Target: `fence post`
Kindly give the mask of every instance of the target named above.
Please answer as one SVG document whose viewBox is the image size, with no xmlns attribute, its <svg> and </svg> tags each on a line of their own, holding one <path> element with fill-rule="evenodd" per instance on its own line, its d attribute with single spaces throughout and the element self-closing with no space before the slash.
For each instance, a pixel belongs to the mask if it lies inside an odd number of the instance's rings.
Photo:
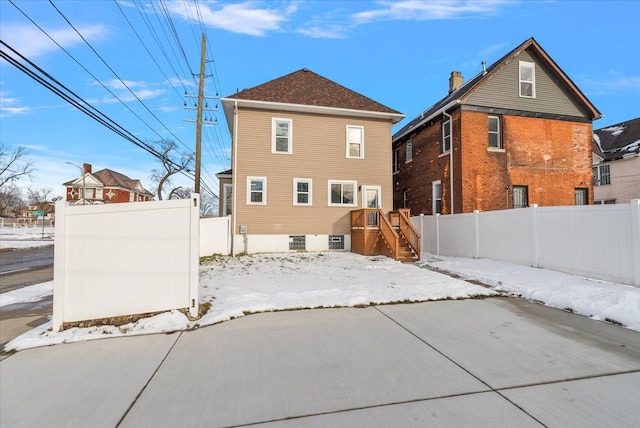
<svg viewBox="0 0 640 428">
<path fill-rule="evenodd" d="M 189 299 L 188 305 L 190 317 L 198 317 L 199 309 L 199 236 L 200 222 L 199 218 L 200 212 L 200 195 L 192 192 L 191 197 L 192 202 L 189 207 L 190 219 L 190 248 Z"/>
<path fill-rule="evenodd" d="M 636 287 L 640 287 L 640 199 L 634 199 L 630 201 L 630 214 L 631 224 L 630 226 L 632 259 L 633 271 L 633 285 Z"/>
<path fill-rule="evenodd" d="M 479 258 L 479 249 L 480 245 L 479 242 L 480 237 L 479 234 L 479 210 L 474 210 L 474 258 L 477 259 Z"/>
<path fill-rule="evenodd" d="M 538 245 L 538 220 L 537 215 L 538 205 L 533 203 L 530 207 L 531 237 L 531 263 L 532 267 L 539 268 Z"/>
<path fill-rule="evenodd" d="M 56 220 L 54 238 L 54 288 L 53 301 L 52 324 L 52 331 L 56 332 L 61 330 L 64 320 L 64 310 L 66 280 L 65 276 L 66 266 L 66 213 L 67 206 L 65 201 L 56 201 Z"/>
<path fill-rule="evenodd" d="M 424 234 L 424 227 L 423 223 L 424 219 L 424 214 L 422 213 L 420 213 L 420 242 L 421 240 L 420 245 L 421 251 L 425 251 Z"/>
<path fill-rule="evenodd" d="M 437 213 L 435 218 L 436 222 L 436 254 L 439 255 L 440 253 L 440 234 L 439 219 L 440 215 L 441 214 Z"/>
</svg>

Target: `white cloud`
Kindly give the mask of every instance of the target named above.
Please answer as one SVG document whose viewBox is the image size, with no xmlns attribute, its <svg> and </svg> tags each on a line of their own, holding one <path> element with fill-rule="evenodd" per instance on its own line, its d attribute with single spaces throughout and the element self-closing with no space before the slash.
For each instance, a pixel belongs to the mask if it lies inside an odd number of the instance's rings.
<svg viewBox="0 0 640 428">
<path fill-rule="evenodd" d="M 346 27 L 341 25 L 329 25 L 331 26 L 324 27 L 316 26 L 301 28 L 297 30 L 298 33 L 308 37 L 314 38 L 333 39 L 338 39 L 346 37 Z"/>
<path fill-rule="evenodd" d="M 4 92 L 0 92 L 0 117 L 8 117 L 23 114 L 30 113 L 33 109 L 29 107 L 24 106 L 20 106 L 20 99 L 8 96 L 8 93 Z"/>
<path fill-rule="evenodd" d="M 613 75 L 609 77 L 604 76 L 600 79 L 584 78 L 580 79 L 580 86 L 582 86 L 594 93 L 600 94 L 604 94 L 624 92 L 636 92 L 640 91 L 640 76 L 624 76 L 613 71 Z"/>
<path fill-rule="evenodd" d="M 103 103 L 130 102 L 136 101 L 137 99 L 142 100 L 155 98 L 166 93 L 166 89 L 162 88 L 158 89 L 153 89 L 149 83 L 144 81 L 137 81 L 112 79 L 107 81 L 102 82 L 106 87 L 112 90 L 119 99 L 108 97 L 100 101 Z"/>
<path fill-rule="evenodd" d="M 407 0 L 403 1 L 382 1 L 376 2 L 383 7 L 378 9 L 361 12 L 351 15 L 355 22 L 360 23 L 368 23 L 377 21 L 394 20 L 402 20 L 423 21 L 460 18 L 469 15 L 495 13 L 501 5 L 511 3 L 511 1 L 505 0 L 491 0 L 481 1 L 467 0 L 463 1 L 457 0 L 446 1 L 440 0 Z"/>
<path fill-rule="evenodd" d="M 14 49 L 29 59 L 57 51 L 59 47 L 37 28 L 31 25 L 20 25 L 8 24 L 3 26 L 3 40 Z M 45 29 L 50 36 L 60 45 L 65 48 L 84 43 L 80 37 L 72 28 L 67 29 Z M 106 26 L 99 24 L 98 25 L 82 26 L 77 27 L 80 32 L 86 40 L 90 41 L 103 39 L 107 35 L 108 31 Z"/>
<path fill-rule="evenodd" d="M 288 20 L 289 16 L 296 12 L 297 6 L 293 3 L 284 9 L 266 8 L 259 7 L 256 2 L 249 1 L 244 3 L 232 4 L 224 4 L 218 9 L 215 2 L 202 3 L 180 2 L 168 2 L 167 5 L 172 12 L 187 20 L 194 19 L 200 15 L 205 25 L 237 33 L 263 37 L 267 32 L 279 30 L 282 23 Z"/>
</svg>

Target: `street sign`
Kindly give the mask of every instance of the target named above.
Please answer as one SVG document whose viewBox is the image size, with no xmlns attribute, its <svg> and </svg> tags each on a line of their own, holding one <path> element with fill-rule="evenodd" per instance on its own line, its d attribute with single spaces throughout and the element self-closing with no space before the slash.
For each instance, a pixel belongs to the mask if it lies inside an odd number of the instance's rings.
<svg viewBox="0 0 640 428">
<path fill-rule="evenodd" d="M 45 214 L 44 210 L 37 210 L 32 212 L 32 216 L 44 216 Z"/>
</svg>

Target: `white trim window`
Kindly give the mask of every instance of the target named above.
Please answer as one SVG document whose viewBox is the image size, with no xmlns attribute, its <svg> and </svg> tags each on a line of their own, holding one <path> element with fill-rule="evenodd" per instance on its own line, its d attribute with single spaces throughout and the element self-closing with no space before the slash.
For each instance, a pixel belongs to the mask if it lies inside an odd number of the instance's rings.
<svg viewBox="0 0 640 428">
<path fill-rule="evenodd" d="M 364 126 L 346 125 L 346 158 L 364 158 Z"/>
<path fill-rule="evenodd" d="M 395 173 L 399 172 L 400 167 L 399 166 L 400 148 L 398 147 L 394 149 L 393 168 L 393 173 Z"/>
<path fill-rule="evenodd" d="M 433 215 L 442 213 L 442 185 L 440 180 L 432 181 L 432 213 Z"/>
<path fill-rule="evenodd" d="M 491 116 L 491 114 L 488 118 L 488 146 L 494 148 L 502 148 L 501 136 L 500 117 L 498 116 Z"/>
<path fill-rule="evenodd" d="M 413 154 L 412 145 L 412 139 L 409 139 L 406 144 L 405 157 L 405 163 L 413 162 L 412 161 L 412 152 Z"/>
<path fill-rule="evenodd" d="M 535 63 L 523 61 L 519 61 L 519 97 L 534 98 L 536 97 L 535 79 Z"/>
<path fill-rule="evenodd" d="M 292 154 L 292 119 L 278 118 L 272 118 L 272 153 L 285 154 Z"/>
<path fill-rule="evenodd" d="M 350 181 L 328 180 L 328 206 L 357 206 L 356 194 L 357 194 L 357 181 Z"/>
<path fill-rule="evenodd" d="M 247 179 L 247 192 L 246 201 L 247 205 L 267 205 L 267 177 L 253 177 L 249 176 Z"/>
<path fill-rule="evenodd" d="M 446 120 L 442 125 L 442 153 L 446 153 L 450 151 L 451 147 L 451 122 L 450 120 Z"/>
<path fill-rule="evenodd" d="M 293 178 L 293 205 L 300 206 L 312 206 L 312 179 L 306 178 Z"/>
<path fill-rule="evenodd" d="M 592 168 L 593 176 L 593 185 L 596 186 L 607 185 L 611 184 L 611 178 L 610 167 L 609 163 L 604 165 L 598 165 Z"/>
</svg>

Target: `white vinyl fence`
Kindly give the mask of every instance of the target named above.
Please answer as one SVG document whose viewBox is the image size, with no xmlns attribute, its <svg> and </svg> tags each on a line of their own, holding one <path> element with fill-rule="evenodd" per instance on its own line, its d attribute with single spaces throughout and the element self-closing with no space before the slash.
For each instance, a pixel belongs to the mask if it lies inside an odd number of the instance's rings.
<svg viewBox="0 0 640 428">
<path fill-rule="evenodd" d="M 231 233 L 230 216 L 225 217 L 211 218 L 204 218 L 200 219 L 200 234 L 199 253 L 201 257 L 216 254 L 227 255 L 231 254 Z"/>
<path fill-rule="evenodd" d="M 188 308 L 191 316 L 198 315 L 199 195 L 194 193 L 190 199 L 97 205 L 66 205 L 65 201 L 56 202 L 56 222 L 54 260 L 53 328 L 58 331 L 64 323 L 177 309 Z"/>
<path fill-rule="evenodd" d="M 450 215 L 414 216 L 411 221 L 422 234 L 422 250 L 429 253 L 460 257 L 483 258 L 554 270 L 581 276 L 640 287 L 640 200 L 633 200 L 628 204 L 548 207 L 532 207 L 521 209 Z"/>
</svg>

